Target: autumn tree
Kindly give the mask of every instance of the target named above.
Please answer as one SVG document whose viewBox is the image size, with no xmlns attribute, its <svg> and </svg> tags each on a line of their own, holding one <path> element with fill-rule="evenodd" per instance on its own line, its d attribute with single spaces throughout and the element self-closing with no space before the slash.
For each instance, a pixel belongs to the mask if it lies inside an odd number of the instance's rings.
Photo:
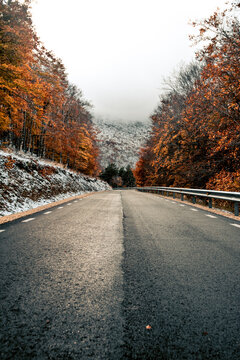
<svg viewBox="0 0 240 360">
<path fill-rule="evenodd" d="M 152 117 L 153 133 L 148 146 L 143 149 L 135 171 L 138 184 L 218 188 L 225 189 L 240 190 L 239 175 L 240 135 L 239 108 L 240 95 L 239 70 L 240 36 L 238 15 L 239 7 L 239 2 L 234 2 L 230 8 L 223 12 L 217 11 L 207 20 L 192 24 L 199 29 L 199 35 L 192 38 L 195 42 L 203 45 L 196 55 L 198 63 L 192 64 L 185 69 L 181 69 L 177 76 L 170 78 L 168 90 L 161 96 L 159 104 Z"/>
<path fill-rule="evenodd" d="M 239 189 L 237 182 L 240 166 L 239 160 L 240 152 L 240 59 L 239 55 L 240 51 L 240 44 L 239 1 L 235 1 L 230 8 L 222 12 L 215 12 L 210 18 L 198 23 L 193 24 L 199 28 L 199 34 L 194 40 L 199 43 L 204 43 L 203 48 L 198 52 L 197 56 L 205 65 L 202 74 L 202 93 L 207 103 L 204 114 L 207 120 L 209 140 L 211 141 L 211 149 L 209 148 L 208 155 L 210 160 L 212 171 L 207 187 L 221 187 L 221 189 L 229 189 L 229 177 L 235 185 L 235 190 Z"/>
<path fill-rule="evenodd" d="M 30 10 L 30 0 L 26 0 L 22 4 L 18 1 L 6 1 L 0 0 L 0 96 L 1 100 L 0 107 L 0 134 L 3 145 L 15 147 L 15 149 L 33 153 L 39 156 L 60 162 L 69 167 L 90 175 L 96 175 L 99 170 L 97 159 L 98 153 L 96 133 L 92 120 L 91 107 L 89 103 L 83 99 L 82 93 L 75 85 L 69 84 L 64 66 L 61 60 L 45 48 L 38 38 L 33 28 Z"/>
<path fill-rule="evenodd" d="M 5 1 L 1 0 L 0 3 L 0 88 L 0 96 L 1 100 L 0 109 L 0 131 L 2 135 L 6 136 L 6 132 L 9 137 L 9 141 L 14 142 L 20 135 L 23 122 L 26 117 L 26 111 L 30 109 L 28 96 L 33 85 L 30 65 L 33 61 L 33 52 L 35 40 L 35 36 L 33 31 L 31 19 L 28 8 L 28 2 L 21 4 L 17 1 Z"/>
</svg>

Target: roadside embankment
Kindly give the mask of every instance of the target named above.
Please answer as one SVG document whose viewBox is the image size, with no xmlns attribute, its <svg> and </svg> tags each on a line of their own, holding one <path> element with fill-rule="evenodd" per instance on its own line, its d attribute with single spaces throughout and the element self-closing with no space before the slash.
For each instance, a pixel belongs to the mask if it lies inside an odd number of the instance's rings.
<svg viewBox="0 0 240 360">
<path fill-rule="evenodd" d="M 70 197 L 97 191 L 103 191 L 111 189 L 109 185 L 103 181 L 98 179 L 89 177 L 67 169 L 62 168 L 60 165 L 51 164 L 33 157 L 0 151 L 0 216 L 4 216 L 28 210 Z"/>
</svg>

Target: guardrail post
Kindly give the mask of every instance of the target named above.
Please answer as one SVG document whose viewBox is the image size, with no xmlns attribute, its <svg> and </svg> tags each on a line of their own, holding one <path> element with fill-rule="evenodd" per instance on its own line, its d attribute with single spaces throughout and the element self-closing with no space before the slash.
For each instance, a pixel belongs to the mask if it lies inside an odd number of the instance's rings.
<svg viewBox="0 0 240 360">
<path fill-rule="evenodd" d="M 240 197 L 240 192 L 231 192 L 211 190 L 197 189 L 191 189 L 164 187 L 159 188 L 156 186 L 154 187 L 142 187 L 136 190 L 143 192 L 160 194 L 167 197 L 172 196 L 174 200 L 179 192 L 181 196 L 181 201 L 184 201 L 184 195 L 191 198 L 193 204 L 196 204 L 197 200 L 197 197 L 204 197 L 204 204 L 211 208 L 212 208 L 212 199 L 220 199 L 226 201 L 230 201 L 234 203 L 234 215 L 239 217 Z"/>
<path fill-rule="evenodd" d="M 235 216 L 239 216 L 239 203 L 238 202 L 234 202 L 234 212 Z"/>
<path fill-rule="evenodd" d="M 212 208 L 212 198 L 209 198 L 208 203 L 209 208 Z"/>
</svg>

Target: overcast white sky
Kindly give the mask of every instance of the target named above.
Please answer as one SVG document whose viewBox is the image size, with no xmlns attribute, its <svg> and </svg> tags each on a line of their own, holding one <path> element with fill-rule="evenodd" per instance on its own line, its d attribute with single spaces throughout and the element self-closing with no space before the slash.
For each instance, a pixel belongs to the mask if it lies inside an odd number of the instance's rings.
<svg viewBox="0 0 240 360">
<path fill-rule="evenodd" d="M 94 104 L 94 114 L 103 118 L 129 120 L 146 120 L 157 105 L 163 78 L 169 76 L 182 62 L 189 63 L 194 57 L 194 50 L 187 36 L 194 31 L 188 21 L 209 17 L 218 7 L 225 8 L 225 0 L 91 0 L 35 0 L 32 11 L 33 19 L 37 32 L 45 46 L 63 60 L 71 81 L 83 90 L 84 96 Z"/>
</svg>

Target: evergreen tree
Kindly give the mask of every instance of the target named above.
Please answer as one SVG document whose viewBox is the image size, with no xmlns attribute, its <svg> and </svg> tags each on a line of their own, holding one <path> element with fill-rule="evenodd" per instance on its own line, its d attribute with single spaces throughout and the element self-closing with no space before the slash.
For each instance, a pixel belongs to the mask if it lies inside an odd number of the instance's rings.
<svg viewBox="0 0 240 360">
<path fill-rule="evenodd" d="M 100 175 L 100 178 L 105 181 L 109 183 L 112 187 L 117 187 L 121 186 L 128 187 L 134 187 L 135 185 L 135 178 L 132 171 L 132 170 L 129 164 L 126 168 L 123 167 L 119 169 L 118 169 L 114 163 L 111 163 L 104 169 Z"/>
<path fill-rule="evenodd" d="M 122 178 L 123 182 L 123 186 L 130 187 L 134 187 L 135 185 L 135 178 L 131 169 L 130 165 L 128 165 L 124 171 L 124 173 L 123 171 L 121 176 L 120 173 L 121 169 L 120 168 L 119 174 Z"/>
<path fill-rule="evenodd" d="M 122 167 L 119 169 L 119 173 L 118 171 L 119 176 L 123 179 L 125 173 L 125 169 L 126 168 Z"/>
<path fill-rule="evenodd" d="M 100 177 L 101 179 L 107 182 L 112 186 L 114 187 L 114 178 L 118 176 L 118 170 L 115 164 L 113 163 L 111 163 L 101 172 Z"/>
</svg>

